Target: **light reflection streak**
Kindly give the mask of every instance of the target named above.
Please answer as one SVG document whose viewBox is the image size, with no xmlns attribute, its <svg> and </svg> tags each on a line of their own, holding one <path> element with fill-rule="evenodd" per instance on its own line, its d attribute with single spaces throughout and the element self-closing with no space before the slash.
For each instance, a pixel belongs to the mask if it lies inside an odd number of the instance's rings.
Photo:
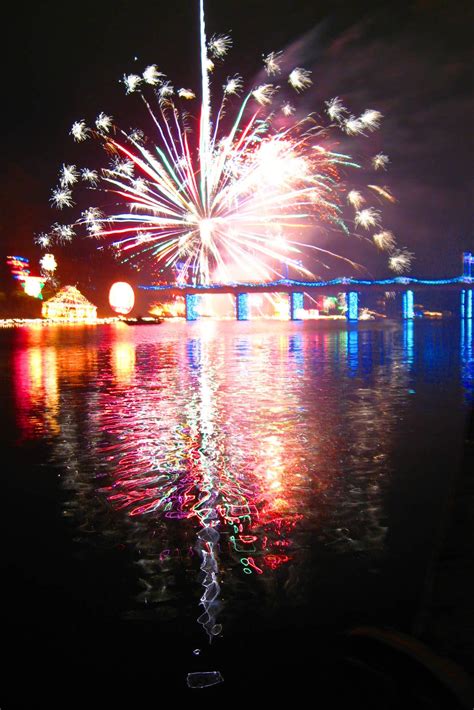
<svg viewBox="0 0 474 710">
<path fill-rule="evenodd" d="M 25 349 L 19 349 L 15 351 L 13 366 L 14 370 L 17 419 L 17 425 L 22 437 L 26 439 L 50 435 L 57 435 L 59 431 L 58 417 L 59 403 L 59 395 L 57 377 L 57 360 L 55 348 L 49 347 L 33 346 Z"/>
<path fill-rule="evenodd" d="M 461 331 L 460 343 L 461 361 L 461 379 L 468 399 L 474 402 L 474 372 L 473 327 L 473 322 L 472 318 L 463 318 L 460 323 Z"/>
<path fill-rule="evenodd" d="M 43 431 L 54 440 L 56 460 L 64 465 L 63 485 L 71 492 L 65 512 L 76 519 L 82 537 L 115 536 L 135 549 L 140 593 L 136 600 L 161 618 L 170 619 L 189 604 L 200 606 L 198 622 L 210 638 L 220 634 L 223 623 L 231 623 L 230 604 L 238 617 L 262 602 L 262 595 L 284 594 L 292 604 L 303 603 L 308 554 L 315 549 L 321 561 L 329 556 L 363 554 L 374 560 L 383 555 L 387 530 L 384 500 L 391 473 L 390 462 L 398 420 L 406 405 L 414 351 L 413 324 L 377 333 L 362 329 L 304 330 L 290 325 L 243 333 L 234 325 L 205 321 L 173 330 L 148 341 L 134 329 L 110 331 L 108 342 L 88 350 L 80 343 L 39 341 L 34 333 L 16 353 L 17 406 L 29 423 L 42 421 Z M 461 346 L 465 362 L 472 362 L 472 335 L 463 334 Z M 58 426 L 48 423 L 53 412 Z M 91 384 L 76 389 L 78 382 Z"/>
</svg>

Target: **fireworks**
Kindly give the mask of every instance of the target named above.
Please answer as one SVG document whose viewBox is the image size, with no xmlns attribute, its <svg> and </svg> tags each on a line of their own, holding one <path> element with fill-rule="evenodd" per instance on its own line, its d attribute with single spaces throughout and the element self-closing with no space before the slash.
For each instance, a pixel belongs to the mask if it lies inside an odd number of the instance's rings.
<svg viewBox="0 0 474 710">
<path fill-rule="evenodd" d="M 395 273 L 402 273 L 408 270 L 411 265 L 413 258 L 413 254 L 407 250 L 394 250 L 389 259 L 390 267 Z"/>
<path fill-rule="evenodd" d="M 394 249 L 396 243 L 395 238 L 392 232 L 388 230 L 385 230 L 380 232 L 373 235 L 373 239 L 374 243 L 379 249 L 383 250 L 390 251 Z"/>
<path fill-rule="evenodd" d="M 57 267 L 57 263 L 55 258 L 53 254 L 44 254 L 40 261 L 40 266 L 43 271 L 51 275 L 55 271 Z"/>
<path fill-rule="evenodd" d="M 314 114 L 302 117 L 284 93 L 308 91 L 312 84 L 311 71 L 298 66 L 289 71 L 287 80 L 246 87 L 239 73 L 226 77 L 219 104 L 214 108 L 210 73 L 217 70 L 233 44 L 228 35 L 214 35 L 206 41 L 203 4 L 200 0 L 201 78 L 199 134 L 190 131 L 194 123 L 183 106 L 197 97 L 191 88 L 176 89 L 156 64 L 147 66 L 142 73 L 125 74 L 121 80 L 126 93 L 140 96 L 156 128 L 155 142 L 138 130 L 125 133 L 110 115 L 100 111 L 91 129 L 83 118 L 74 123 L 70 132 L 77 143 L 92 137 L 102 143 L 110 162 L 99 170 L 64 164 L 50 200 L 54 208 L 72 208 L 77 200 L 73 192 L 80 187 L 98 191 L 107 208 L 88 207 L 69 225 L 54 225 L 50 232 L 35 239 L 43 246 L 71 240 L 76 233 L 106 240 L 123 262 L 130 262 L 140 270 L 146 262 L 154 265 L 154 272 L 191 274 L 194 282 L 210 283 L 217 272 L 231 282 L 237 273 L 260 281 L 280 277 L 287 266 L 298 274 L 311 277 L 309 254 L 317 261 L 329 256 L 344 258 L 314 243 L 321 232 L 335 231 L 355 235 L 358 228 L 380 230 L 372 239 L 378 247 L 389 250 L 391 267 L 398 273 L 409 266 L 410 259 L 399 257 L 407 252 L 395 251 L 395 238 L 381 239 L 381 213 L 366 203 L 369 195 L 347 185 L 347 172 L 360 166 L 348 154 L 339 152 L 331 131 L 339 130 L 346 136 L 366 136 L 378 128 L 383 115 L 375 109 L 366 109 L 359 117 L 352 115 L 337 96 L 324 104 L 330 124 L 325 126 Z M 264 68 L 268 77 L 281 77 L 285 64 L 283 52 L 272 52 L 264 57 Z M 371 159 L 371 170 L 385 170 L 390 160 L 381 152 Z M 369 185 L 375 196 L 394 201 L 388 188 Z M 351 217 L 347 215 L 348 206 L 356 211 Z"/>
</svg>

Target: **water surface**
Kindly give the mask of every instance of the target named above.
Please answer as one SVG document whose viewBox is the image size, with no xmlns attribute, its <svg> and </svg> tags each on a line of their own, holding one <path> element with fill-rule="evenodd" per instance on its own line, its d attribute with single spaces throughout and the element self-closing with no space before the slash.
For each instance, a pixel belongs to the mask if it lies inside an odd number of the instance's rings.
<svg viewBox="0 0 474 710">
<path fill-rule="evenodd" d="M 466 419 L 473 396 L 472 322 L 360 323 L 353 327 L 338 323 L 229 322 L 205 320 L 130 327 L 123 324 L 76 327 L 25 328 L 0 332 L 5 451 L 16 458 L 4 470 L 10 545 L 6 561 L 9 597 L 8 636 L 14 664 L 35 665 L 42 648 L 71 680 L 88 673 L 117 689 L 111 658 L 118 651 L 140 697 L 148 697 L 151 682 L 164 682 L 177 693 L 182 691 L 187 671 L 222 670 L 227 694 L 246 683 L 258 683 L 260 668 L 294 668 L 305 640 L 320 654 L 323 642 L 359 624 L 370 623 L 410 630 L 424 603 L 425 579 L 433 560 L 448 497 L 461 456 Z"/>
</svg>

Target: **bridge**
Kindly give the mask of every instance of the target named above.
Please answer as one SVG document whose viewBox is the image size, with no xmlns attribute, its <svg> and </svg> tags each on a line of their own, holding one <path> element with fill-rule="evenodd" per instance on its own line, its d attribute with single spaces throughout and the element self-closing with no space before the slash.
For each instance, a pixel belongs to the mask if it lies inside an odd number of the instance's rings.
<svg viewBox="0 0 474 710">
<path fill-rule="evenodd" d="M 268 282 L 192 284 L 164 284 L 140 286 L 142 290 L 155 291 L 167 296 L 178 295 L 185 297 L 186 311 L 186 320 L 191 321 L 198 319 L 199 296 L 206 294 L 220 294 L 233 295 L 235 299 L 235 312 L 237 320 L 249 320 L 248 294 L 253 293 L 287 293 L 289 297 L 289 310 L 291 320 L 301 320 L 305 294 L 313 296 L 320 292 L 326 295 L 346 294 L 346 316 L 349 321 L 357 321 L 359 317 L 359 308 L 363 294 L 389 291 L 402 293 L 402 315 L 404 319 L 414 319 L 414 292 L 421 290 L 457 290 L 460 294 L 460 303 L 461 317 L 473 319 L 474 257 L 470 252 L 464 252 L 463 257 L 463 275 L 449 279 L 421 279 L 410 277 L 396 277 L 388 279 L 375 280 L 346 278 L 338 278 L 326 281 L 308 281 L 285 279 Z"/>
</svg>

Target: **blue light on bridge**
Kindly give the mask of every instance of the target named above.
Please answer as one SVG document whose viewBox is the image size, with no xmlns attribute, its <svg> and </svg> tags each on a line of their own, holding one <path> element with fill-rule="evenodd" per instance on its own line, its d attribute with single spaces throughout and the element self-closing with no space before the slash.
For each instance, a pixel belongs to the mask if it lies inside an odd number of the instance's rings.
<svg viewBox="0 0 474 710">
<path fill-rule="evenodd" d="M 249 312 L 248 293 L 238 293 L 236 297 L 236 314 L 237 320 L 244 321 L 249 320 Z"/>
<path fill-rule="evenodd" d="M 349 321 L 358 321 L 358 293 L 355 291 L 349 291 L 347 294 L 347 317 Z"/>
<path fill-rule="evenodd" d="M 412 290 L 408 290 L 403 293 L 403 308 L 402 306 L 403 314 L 403 319 L 414 319 L 414 295 Z"/>
<path fill-rule="evenodd" d="M 473 315 L 473 291 L 468 289 L 467 294 L 466 315 L 467 319 L 472 319 Z"/>
<path fill-rule="evenodd" d="M 200 295 L 192 294 L 186 294 L 185 300 L 186 306 L 186 321 L 194 321 L 198 319 L 199 315 L 198 311 Z"/>
<path fill-rule="evenodd" d="M 290 314 L 291 320 L 302 320 L 302 313 L 304 306 L 304 296 L 303 292 L 291 292 L 290 297 Z"/>
<path fill-rule="evenodd" d="M 472 278 L 474 274 L 474 255 L 470 252 L 463 252 L 463 274 L 465 277 Z"/>
<path fill-rule="evenodd" d="M 473 315 L 473 291 L 464 289 L 461 292 L 461 318 L 472 319 Z"/>
<path fill-rule="evenodd" d="M 355 286 L 382 286 L 399 285 L 438 286 L 472 284 L 473 276 L 464 275 L 458 277 L 441 279 L 420 279 L 412 277 L 399 277 L 371 280 L 342 277 L 324 281 L 299 281 L 291 279 L 285 279 L 269 282 L 236 282 L 208 284 L 184 284 L 180 286 L 176 284 L 148 285 L 142 285 L 138 287 L 145 290 L 164 291 L 186 291 L 186 289 L 201 290 L 208 293 L 213 291 L 220 292 L 226 287 L 247 287 L 251 289 L 257 286 L 269 291 L 273 289 L 277 291 L 279 286 L 294 287 L 299 289 L 310 288 L 323 288 L 327 286 L 341 286 L 346 287 Z"/>
</svg>

